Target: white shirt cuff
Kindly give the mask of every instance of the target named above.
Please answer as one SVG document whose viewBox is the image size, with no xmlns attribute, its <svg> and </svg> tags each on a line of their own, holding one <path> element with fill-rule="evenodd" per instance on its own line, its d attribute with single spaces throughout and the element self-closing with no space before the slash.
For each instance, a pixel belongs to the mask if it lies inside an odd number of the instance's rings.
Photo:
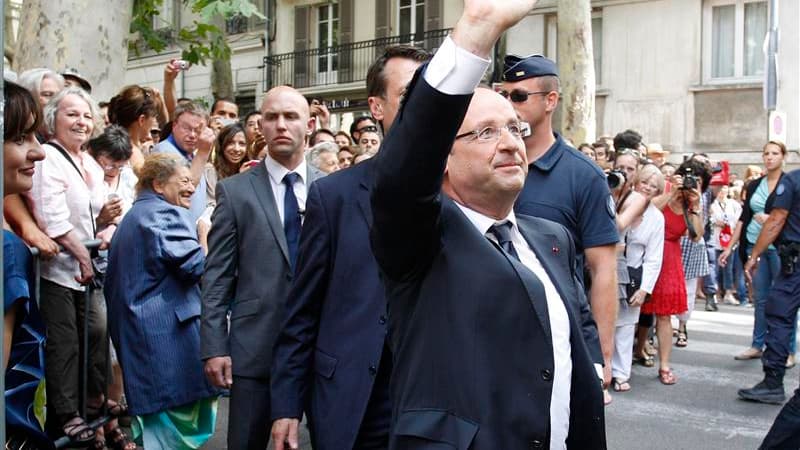
<svg viewBox="0 0 800 450">
<path fill-rule="evenodd" d="M 491 62 L 457 46 L 449 35 L 443 42 L 427 67 L 424 74 L 425 81 L 436 90 L 448 95 L 464 95 L 471 94 L 480 83 L 486 70 Z"/>
<path fill-rule="evenodd" d="M 602 365 L 598 363 L 594 363 L 594 367 L 598 377 L 602 382 L 604 379 L 604 374 L 603 367 Z"/>
</svg>

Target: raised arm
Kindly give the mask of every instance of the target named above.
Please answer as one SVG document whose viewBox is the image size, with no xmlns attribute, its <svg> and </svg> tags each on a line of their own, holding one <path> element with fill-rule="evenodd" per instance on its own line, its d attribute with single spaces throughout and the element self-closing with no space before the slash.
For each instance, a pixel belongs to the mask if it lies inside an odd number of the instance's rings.
<svg viewBox="0 0 800 450">
<path fill-rule="evenodd" d="M 398 116 L 382 146 L 376 162 L 376 178 L 371 200 L 374 218 L 371 239 L 374 253 L 379 264 L 387 276 L 398 279 L 410 276 L 427 265 L 438 250 L 440 244 L 437 230 L 441 205 L 441 184 L 448 155 L 456 134 L 465 115 L 473 92 L 489 64 L 488 58 L 497 39 L 504 31 L 522 18 L 535 5 L 535 0 L 465 0 L 462 16 L 431 62 L 420 69 L 412 80 Z"/>
</svg>

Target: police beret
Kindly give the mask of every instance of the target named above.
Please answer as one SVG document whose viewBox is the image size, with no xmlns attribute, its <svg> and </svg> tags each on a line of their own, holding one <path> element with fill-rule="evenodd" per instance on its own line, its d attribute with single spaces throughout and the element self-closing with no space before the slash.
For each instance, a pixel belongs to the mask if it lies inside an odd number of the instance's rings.
<svg viewBox="0 0 800 450">
<path fill-rule="evenodd" d="M 513 82 L 535 77 L 550 76 L 554 76 L 558 77 L 558 70 L 555 62 L 541 55 L 531 55 L 526 57 L 522 57 L 515 55 L 507 55 L 504 60 L 503 81 L 508 81 Z"/>
</svg>

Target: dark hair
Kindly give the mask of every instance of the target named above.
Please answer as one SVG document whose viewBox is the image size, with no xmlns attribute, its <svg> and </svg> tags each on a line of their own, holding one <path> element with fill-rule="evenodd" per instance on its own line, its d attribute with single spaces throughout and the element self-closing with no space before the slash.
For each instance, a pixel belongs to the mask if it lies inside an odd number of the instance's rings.
<svg viewBox="0 0 800 450">
<path fill-rule="evenodd" d="M 115 96 L 111 98 L 108 108 L 108 115 L 110 123 L 116 124 L 128 128 L 143 114 L 148 117 L 156 117 L 161 105 L 157 103 L 157 99 L 151 88 L 134 85 L 130 85 L 125 87 Z"/>
<path fill-rule="evenodd" d="M 634 150 L 638 150 L 639 147 L 642 141 L 642 136 L 637 132 L 633 130 L 629 129 L 617 134 L 614 138 L 613 143 L 616 151 L 620 151 L 625 148 Z"/>
<path fill-rule="evenodd" d="M 38 102 L 35 101 L 30 91 L 15 83 L 4 80 L 4 141 L 15 141 L 19 139 L 24 135 L 35 133 L 42 123 L 43 117 Z"/>
<path fill-rule="evenodd" d="M 431 54 L 423 49 L 406 45 L 398 45 L 385 48 L 383 54 L 376 59 L 368 69 L 366 81 L 367 87 L 367 95 L 371 97 L 383 97 L 386 92 L 386 79 L 384 74 L 384 70 L 387 62 L 391 59 L 396 58 L 402 58 L 411 60 L 422 63 L 425 62 L 431 58 Z"/>
<path fill-rule="evenodd" d="M 105 128 L 102 134 L 88 141 L 89 152 L 95 159 L 99 156 L 106 156 L 114 161 L 126 161 L 130 159 L 132 154 L 132 146 L 129 135 L 126 129 L 119 125 L 112 125 Z"/>
<path fill-rule="evenodd" d="M 366 115 L 362 115 L 362 116 L 357 117 L 353 122 L 350 127 L 350 130 L 351 140 L 353 140 L 354 133 L 358 130 L 358 125 L 362 122 L 368 120 L 374 123 L 376 123 L 376 121 L 371 117 Z"/>
<path fill-rule="evenodd" d="M 102 101 L 98 102 L 98 107 L 101 108 L 107 107 L 111 104 L 110 103 L 105 101 Z"/>
<path fill-rule="evenodd" d="M 245 134 L 244 129 L 240 123 L 235 123 L 221 129 L 217 137 L 215 152 L 215 158 L 213 164 L 218 176 L 218 181 L 238 173 L 241 166 L 245 161 L 249 160 L 247 153 L 238 164 L 231 164 L 225 157 L 224 152 L 226 147 L 239 132 Z"/>
<path fill-rule="evenodd" d="M 257 110 L 256 111 L 252 111 L 247 114 L 242 121 L 242 122 L 243 127 L 251 117 L 255 115 L 261 115 L 261 112 Z"/>
<path fill-rule="evenodd" d="M 706 165 L 701 162 L 694 159 L 688 159 L 681 164 L 676 170 L 676 174 L 683 176 L 688 172 L 697 177 L 701 178 L 703 185 L 702 192 L 704 193 L 708 189 L 712 176 Z"/>
<path fill-rule="evenodd" d="M 216 98 L 212 105 L 211 110 L 212 114 L 215 110 L 218 103 L 223 102 L 230 103 L 237 106 L 237 110 L 238 109 L 238 105 L 235 100 L 230 98 L 231 97 L 220 97 Z"/>
<path fill-rule="evenodd" d="M 347 138 L 349 143 L 348 145 L 352 145 L 353 142 L 351 137 L 347 132 L 343 131 L 337 131 L 339 132 L 335 133 L 334 137 L 339 136 L 343 136 Z"/>
<path fill-rule="evenodd" d="M 323 128 L 320 128 L 313 132 L 309 137 L 309 146 L 313 146 L 317 144 L 316 139 L 320 134 L 327 134 L 334 138 L 336 138 L 334 134 L 331 130 Z"/>
</svg>

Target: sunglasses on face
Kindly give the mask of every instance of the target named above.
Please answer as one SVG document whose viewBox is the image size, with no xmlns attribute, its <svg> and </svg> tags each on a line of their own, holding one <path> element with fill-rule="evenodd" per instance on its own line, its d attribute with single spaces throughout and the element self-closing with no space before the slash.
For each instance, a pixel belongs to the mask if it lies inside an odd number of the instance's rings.
<svg viewBox="0 0 800 450">
<path fill-rule="evenodd" d="M 500 95 L 514 103 L 523 103 L 527 100 L 529 96 L 534 95 L 547 95 L 552 91 L 545 91 L 529 92 L 519 89 L 515 89 L 510 92 L 503 90 L 499 91 Z"/>
<path fill-rule="evenodd" d="M 357 129 L 357 132 L 361 133 L 366 132 L 377 132 L 377 126 L 367 126 Z"/>
</svg>

